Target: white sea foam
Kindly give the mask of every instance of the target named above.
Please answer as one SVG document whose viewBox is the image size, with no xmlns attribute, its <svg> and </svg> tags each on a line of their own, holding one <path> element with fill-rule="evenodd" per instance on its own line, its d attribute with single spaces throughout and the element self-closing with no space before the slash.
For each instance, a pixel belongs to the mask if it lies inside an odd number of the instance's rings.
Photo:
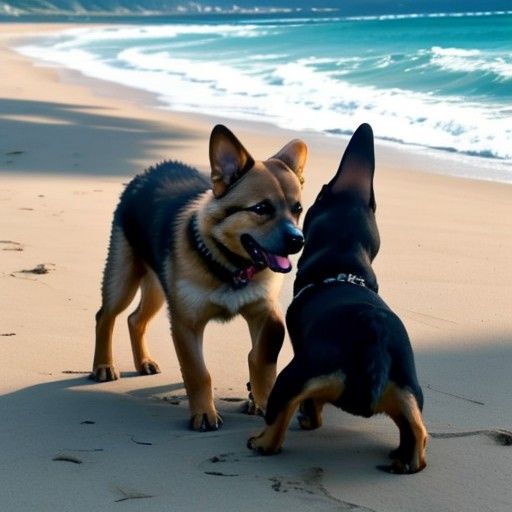
<svg viewBox="0 0 512 512">
<path fill-rule="evenodd" d="M 270 122 L 282 127 L 300 130 L 313 130 L 331 133 L 349 133 L 360 123 L 370 121 L 377 135 L 394 141 L 501 159 L 512 164 L 512 126 L 509 118 L 498 106 L 472 103 L 456 96 L 442 97 L 400 89 L 379 89 L 374 87 L 354 85 L 343 79 L 343 67 L 357 66 L 362 58 L 329 58 L 307 57 L 288 62 L 279 54 L 254 56 L 250 59 L 236 56 L 222 61 L 205 60 L 196 52 L 193 59 L 177 58 L 162 46 L 157 49 L 143 45 L 146 38 L 175 37 L 179 32 L 209 34 L 228 33 L 245 35 L 261 28 L 255 25 L 209 27 L 187 25 L 185 29 L 179 26 L 150 28 L 138 27 L 124 27 L 116 29 L 88 29 L 68 35 L 62 40 L 56 39 L 49 45 L 36 44 L 24 46 L 18 50 L 30 57 L 59 64 L 94 77 L 146 90 L 157 95 L 163 103 L 175 110 L 203 113 L 235 118 Z M 430 59 L 438 66 L 454 64 L 458 58 L 465 62 L 484 58 L 479 50 L 432 47 Z M 103 59 L 88 49 L 88 42 L 109 39 L 127 39 L 132 42 L 113 58 Z M 390 65 L 391 57 L 375 61 L 374 65 L 382 69 Z"/>
<path fill-rule="evenodd" d="M 484 54 L 482 51 L 474 49 L 444 48 L 435 46 L 431 48 L 431 64 L 447 71 L 466 72 L 490 72 L 505 80 L 512 79 L 512 56 L 507 53 L 488 52 Z"/>
<path fill-rule="evenodd" d="M 376 21 L 396 20 L 411 19 L 434 18 L 450 18 L 473 17 L 486 17 L 490 16 L 512 14 L 512 11 L 477 11 L 473 12 L 450 12 L 428 13 L 419 13 L 397 14 L 374 15 L 356 16 L 349 16 L 344 19 L 354 21 Z"/>
<path fill-rule="evenodd" d="M 79 46 L 84 46 L 92 42 L 101 41 L 121 41 L 128 40 L 139 41 L 165 38 L 166 39 L 192 34 L 201 35 L 211 34 L 223 37 L 227 36 L 234 37 L 253 37 L 266 35 L 266 30 L 273 27 L 268 25 L 264 27 L 254 24 L 233 25 L 181 24 L 169 25 L 131 26 L 114 27 L 76 28 L 57 33 L 54 37 L 56 41 L 55 48 L 62 49 Z M 57 42 L 64 37 L 64 41 Z"/>
</svg>

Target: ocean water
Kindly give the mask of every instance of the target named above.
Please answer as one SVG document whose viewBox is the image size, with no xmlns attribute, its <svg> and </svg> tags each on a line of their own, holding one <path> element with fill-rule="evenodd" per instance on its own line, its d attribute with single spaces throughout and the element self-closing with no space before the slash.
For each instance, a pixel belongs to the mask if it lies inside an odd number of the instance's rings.
<svg viewBox="0 0 512 512">
<path fill-rule="evenodd" d="M 290 15 L 259 16 L 225 15 L 171 19 L 133 19 L 129 25 L 113 24 L 102 28 L 94 27 L 76 28 L 39 38 L 17 49 L 25 55 L 78 70 L 87 75 L 146 90 L 157 95 L 162 104 L 173 110 L 204 113 L 230 118 L 269 122 L 281 127 L 322 132 L 332 135 L 349 134 L 362 122 L 371 122 L 378 139 L 451 153 L 482 164 L 479 178 L 512 182 L 512 12 L 495 12 L 342 17 L 332 14 L 299 17 Z"/>
</svg>

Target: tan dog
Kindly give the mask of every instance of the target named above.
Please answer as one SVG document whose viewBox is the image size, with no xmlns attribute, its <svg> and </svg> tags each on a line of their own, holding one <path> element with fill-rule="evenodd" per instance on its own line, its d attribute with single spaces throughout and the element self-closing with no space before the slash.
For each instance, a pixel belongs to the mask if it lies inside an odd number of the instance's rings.
<svg viewBox="0 0 512 512">
<path fill-rule="evenodd" d="M 300 140 L 291 141 L 273 157 L 263 161 L 255 161 L 234 135 L 224 126 L 218 125 L 213 129 L 210 140 L 211 183 L 196 170 L 175 161 L 164 162 L 135 177 L 127 186 L 114 213 L 109 251 L 102 285 L 102 306 L 96 316 L 96 347 L 91 377 L 100 382 L 117 379 L 119 374 L 114 365 L 112 353 L 112 333 L 116 316 L 128 306 L 140 287 L 141 301 L 128 320 L 135 367 L 143 375 L 159 373 L 160 369 L 149 353 L 144 336 L 147 323 L 167 300 L 172 323 L 172 335 L 190 404 L 191 428 L 202 431 L 218 429 L 221 420 L 214 405 L 210 375 L 204 361 L 202 347 L 204 328 L 211 319 L 226 321 L 240 313 L 248 323 L 252 340 L 252 349 L 249 354 L 250 385 L 254 402 L 250 410 L 264 409 L 276 375 L 276 360 L 284 338 L 284 325 L 277 301 L 281 281 L 277 273 L 290 272 L 291 266 L 288 255 L 299 251 L 303 244 L 303 236 L 297 225 L 301 210 L 301 188 L 307 151 L 306 145 Z"/>
</svg>

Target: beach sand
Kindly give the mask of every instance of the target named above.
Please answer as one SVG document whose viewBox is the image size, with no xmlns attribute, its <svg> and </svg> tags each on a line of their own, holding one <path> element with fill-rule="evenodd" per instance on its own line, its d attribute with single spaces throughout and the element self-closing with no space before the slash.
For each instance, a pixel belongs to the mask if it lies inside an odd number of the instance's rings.
<svg viewBox="0 0 512 512">
<path fill-rule="evenodd" d="M 261 429 L 264 420 L 240 413 L 248 375 L 246 361 L 250 343 L 247 328 L 240 319 L 226 325 L 211 324 L 205 334 L 205 352 L 225 426 L 217 432 L 201 434 L 187 430 L 188 410 L 165 308 L 149 326 L 150 347 L 163 372 L 156 376 L 138 377 L 133 370 L 125 314 L 120 316 L 115 331 L 115 358 L 124 378 L 100 385 L 87 380 L 93 353 L 94 315 L 100 304 L 100 282 L 106 254 L 112 213 L 124 184 L 138 171 L 162 159 L 180 159 L 207 172 L 209 131 L 219 121 L 232 129 L 256 158 L 267 158 L 293 137 L 301 136 L 311 148 L 304 191 L 306 207 L 336 169 L 347 140 L 310 133 L 299 134 L 265 125 L 177 113 L 159 108 L 155 100 L 143 93 L 79 76 L 69 71 L 34 64 L 9 49 L 17 38 L 59 28 L 48 25 L 0 24 L 0 274 L 0 357 L 4 365 L 0 386 L 0 511 L 142 510 L 147 511 L 307 511 L 510 511 L 512 507 L 512 392 L 512 186 L 436 175 L 446 162 L 378 144 L 375 191 L 382 246 L 375 262 L 381 294 L 406 323 L 414 347 L 419 376 L 425 393 L 425 418 L 430 434 L 427 470 L 414 476 L 393 476 L 376 470 L 399 440 L 392 421 L 382 416 L 367 420 L 326 407 L 324 427 L 314 432 L 301 432 L 293 422 L 282 453 L 274 457 L 256 456 L 245 448 L 246 438 Z M 286 277 L 281 297 L 283 310 L 291 300 L 292 273 Z M 291 348 L 288 339 L 278 359 L 281 368 L 291 359 Z"/>
</svg>

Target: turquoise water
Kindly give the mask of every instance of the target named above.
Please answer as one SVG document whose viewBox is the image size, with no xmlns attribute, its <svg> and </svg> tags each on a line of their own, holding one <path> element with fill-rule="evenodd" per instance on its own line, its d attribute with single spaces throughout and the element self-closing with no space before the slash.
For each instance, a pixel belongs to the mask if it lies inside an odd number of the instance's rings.
<svg viewBox="0 0 512 512">
<path fill-rule="evenodd" d="M 89 27 L 69 30 L 24 46 L 20 50 L 27 55 L 77 69 L 87 75 L 105 79 L 153 92 L 171 109 L 212 114 L 224 117 L 270 122 L 278 126 L 300 130 L 307 129 L 334 134 L 350 134 L 360 122 L 371 122 L 377 138 L 483 158 L 501 163 L 506 168 L 512 164 L 512 12 L 449 15 L 411 15 L 343 18 L 336 16 L 297 17 L 284 16 L 223 16 L 182 19 L 135 20 L 129 25 L 113 25 L 105 28 Z"/>
</svg>

